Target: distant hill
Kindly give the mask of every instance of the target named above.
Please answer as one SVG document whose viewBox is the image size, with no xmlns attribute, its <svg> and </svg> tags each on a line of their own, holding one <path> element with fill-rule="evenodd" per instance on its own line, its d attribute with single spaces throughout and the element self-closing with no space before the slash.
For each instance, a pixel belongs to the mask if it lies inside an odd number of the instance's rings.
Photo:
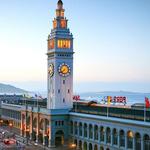
<svg viewBox="0 0 150 150">
<path fill-rule="evenodd" d="M 0 93 L 4 93 L 2 94 L 7 93 L 26 93 L 28 92 L 24 90 L 13 86 L 12 85 L 8 85 L 0 83 Z"/>
</svg>

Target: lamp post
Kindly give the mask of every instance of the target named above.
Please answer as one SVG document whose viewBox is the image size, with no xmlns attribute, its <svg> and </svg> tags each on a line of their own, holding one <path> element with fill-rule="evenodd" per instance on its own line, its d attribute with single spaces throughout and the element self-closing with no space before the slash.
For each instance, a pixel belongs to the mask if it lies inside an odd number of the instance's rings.
<svg viewBox="0 0 150 150">
<path fill-rule="evenodd" d="M 12 132 L 12 128 L 13 124 L 11 123 L 9 123 L 10 131 L 11 132 Z"/>
<path fill-rule="evenodd" d="M 28 146 L 29 136 L 29 131 L 30 131 L 28 127 L 26 130 L 26 143 Z"/>
<path fill-rule="evenodd" d="M 3 120 L 0 120 L 0 124 L 3 124 Z"/>
</svg>

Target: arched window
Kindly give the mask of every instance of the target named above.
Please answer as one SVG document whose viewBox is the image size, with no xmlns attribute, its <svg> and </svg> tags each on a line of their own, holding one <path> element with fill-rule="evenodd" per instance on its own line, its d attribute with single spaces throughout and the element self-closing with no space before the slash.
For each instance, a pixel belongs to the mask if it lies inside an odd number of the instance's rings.
<svg viewBox="0 0 150 150">
<path fill-rule="evenodd" d="M 77 123 L 76 121 L 74 125 L 75 131 L 75 135 L 79 134 L 78 133 L 78 130 Z"/>
<path fill-rule="evenodd" d="M 93 137 L 93 127 L 90 123 L 89 128 L 89 138 L 92 139 Z"/>
<path fill-rule="evenodd" d="M 121 130 L 119 134 L 120 138 L 120 147 L 125 147 L 125 134 L 123 130 Z"/>
<path fill-rule="evenodd" d="M 96 124 L 94 127 L 94 139 L 97 140 L 98 140 L 98 126 Z"/>
<path fill-rule="evenodd" d="M 57 41 L 57 47 L 59 48 L 63 48 L 61 49 L 65 48 L 63 49 L 69 48 L 70 50 L 71 45 L 71 41 L 67 39 L 60 39 L 58 40 Z"/>
<path fill-rule="evenodd" d="M 82 123 L 80 121 L 79 126 L 79 136 L 82 136 Z"/>
<path fill-rule="evenodd" d="M 135 136 L 135 149 L 137 150 L 141 150 L 141 135 L 138 133 L 136 133 Z"/>
<path fill-rule="evenodd" d="M 48 49 L 54 49 L 55 42 L 54 39 L 50 39 L 48 42 Z"/>
<path fill-rule="evenodd" d="M 61 27 L 62 28 L 66 28 L 66 20 L 62 19 L 60 23 Z"/>
<path fill-rule="evenodd" d="M 111 143 L 111 130 L 112 129 L 108 128 L 106 130 L 106 143 Z"/>
<path fill-rule="evenodd" d="M 70 125 L 70 133 L 73 134 L 73 122 L 71 120 Z"/>
<path fill-rule="evenodd" d="M 104 134 L 105 130 L 104 127 L 100 127 L 100 141 L 103 142 L 104 142 Z"/>
<path fill-rule="evenodd" d="M 87 137 L 87 124 L 85 122 L 84 127 L 84 137 Z"/>
<path fill-rule="evenodd" d="M 118 143 L 118 135 L 116 127 L 114 130 L 113 128 L 113 145 L 117 145 Z"/>
<path fill-rule="evenodd" d="M 57 23 L 56 18 L 53 22 L 53 27 L 54 29 L 57 28 Z"/>
<path fill-rule="evenodd" d="M 132 149 L 133 149 L 133 132 L 132 131 L 128 131 L 127 134 L 127 148 Z"/>
</svg>

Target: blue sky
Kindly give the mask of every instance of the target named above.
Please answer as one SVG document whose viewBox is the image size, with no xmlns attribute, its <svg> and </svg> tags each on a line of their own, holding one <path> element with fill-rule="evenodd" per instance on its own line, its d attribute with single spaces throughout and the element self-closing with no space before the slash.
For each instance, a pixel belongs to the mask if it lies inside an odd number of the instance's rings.
<svg viewBox="0 0 150 150">
<path fill-rule="evenodd" d="M 65 9 L 66 9 L 65 15 L 69 21 L 69 27 L 74 36 L 74 49 L 75 53 L 74 58 L 74 74 L 75 92 L 84 91 L 124 90 L 150 92 L 150 10 L 150 0 L 69 0 L 63 0 Z M 52 27 L 52 20 L 55 16 L 56 0 L 6 0 L 1 0 L 0 9 L 0 67 L 1 71 L 0 76 L 0 82 L 12 84 L 28 90 L 46 90 L 47 68 L 47 59 L 46 57 L 47 45 L 46 41 Z"/>
</svg>

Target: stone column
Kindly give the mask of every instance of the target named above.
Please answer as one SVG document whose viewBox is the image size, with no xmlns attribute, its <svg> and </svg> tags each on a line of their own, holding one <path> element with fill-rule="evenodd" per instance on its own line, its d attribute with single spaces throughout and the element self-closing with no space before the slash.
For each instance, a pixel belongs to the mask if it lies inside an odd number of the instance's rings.
<svg viewBox="0 0 150 150">
<path fill-rule="evenodd" d="M 92 124 L 93 134 L 93 138 L 91 139 L 95 140 L 94 136 L 95 138 L 95 128 Z"/>
<path fill-rule="evenodd" d="M 127 149 L 127 140 L 128 136 L 127 138 L 127 132 L 125 130 L 125 150 Z"/>
<path fill-rule="evenodd" d="M 37 126 L 36 131 L 36 143 L 38 143 L 39 130 L 39 115 L 37 115 L 37 124 L 36 128 Z"/>
<path fill-rule="evenodd" d="M 73 130 L 75 130 L 74 125 L 74 121 L 73 123 L 73 128 L 72 126 L 73 131 L 72 135 L 74 136 L 75 135 L 75 131 Z"/>
<path fill-rule="evenodd" d="M 107 133 L 106 135 L 106 130 L 105 128 L 104 137 L 104 143 L 106 144 L 107 143 L 106 141 L 107 137 L 106 139 Z"/>
<path fill-rule="evenodd" d="M 79 145 L 79 140 L 77 140 L 77 145 L 76 150 L 80 150 Z"/>
<path fill-rule="evenodd" d="M 79 138 L 79 123 L 77 121 L 77 135 Z"/>
<path fill-rule="evenodd" d="M 46 126 L 46 122 L 44 118 L 43 125 L 43 145 L 45 145 L 45 138 Z"/>
<path fill-rule="evenodd" d="M 23 136 L 23 124 L 22 117 L 22 113 L 21 115 L 21 120 L 20 125 L 21 127 L 20 132 L 20 136 Z"/>
<path fill-rule="evenodd" d="M 143 135 L 141 135 L 141 150 L 144 150 L 144 142 Z"/>
<path fill-rule="evenodd" d="M 53 135 L 54 130 L 53 132 L 52 129 L 53 131 L 52 126 L 52 121 L 49 125 L 50 130 L 49 131 L 49 143 L 48 147 L 50 148 L 54 148 L 55 146 L 55 135 Z"/>
<path fill-rule="evenodd" d="M 82 122 L 82 137 L 84 137 L 84 124 Z"/>
<path fill-rule="evenodd" d="M 26 136 L 27 128 L 27 110 L 25 113 L 25 125 L 24 136 L 26 139 L 27 134 Z"/>
<path fill-rule="evenodd" d="M 87 141 L 87 150 L 89 150 L 89 143 Z M 88 126 L 88 128 L 89 128 L 89 127 Z"/>
<path fill-rule="evenodd" d="M 30 140 L 32 140 L 33 127 L 33 115 L 31 111 L 30 120 Z"/>
<path fill-rule="evenodd" d="M 118 130 L 117 135 L 118 139 L 117 143 L 119 149 L 120 146 L 120 135 Z"/>
<path fill-rule="evenodd" d="M 110 133 L 111 137 L 111 143 L 110 143 L 113 147 L 113 139 L 114 141 L 113 136 L 113 132 L 111 128 L 111 135 Z"/>
<path fill-rule="evenodd" d="M 135 149 L 135 136 L 134 134 L 133 141 L 133 150 Z"/>
<path fill-rule="evenodd" d="M 100 141 L 100 127 L 98 125 L 98 141 Z"/>
<path fill-rule="evenodd" d="M 87 125 L 87 137 L 89 140 L 89 125 Z"/>
</svg>

